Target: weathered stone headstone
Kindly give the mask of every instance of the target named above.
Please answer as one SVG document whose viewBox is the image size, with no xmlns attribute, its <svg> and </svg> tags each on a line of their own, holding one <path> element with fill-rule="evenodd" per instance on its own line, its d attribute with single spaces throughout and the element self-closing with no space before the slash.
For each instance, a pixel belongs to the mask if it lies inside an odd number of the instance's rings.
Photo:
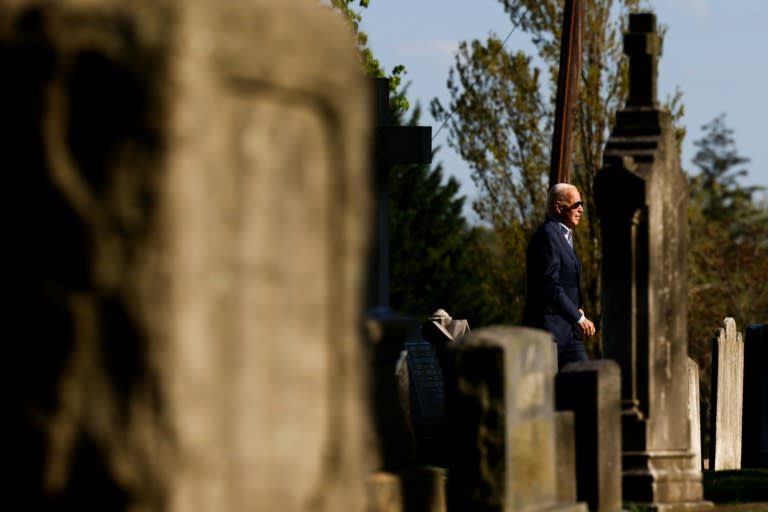
<svg viewBox="0 0 768 512">
<path fill-rule="evenodd" d="M 369 225 L 370 95 L 352 39 L 329 9 L 301 0 L 204 1 L 22 1 L 4 2 L 0 14 L 0 59 L 2 63 L 0 137 L 11 209 L 21 220 L 10 232 L 12 316 L 9 335 L 18 347 L 11 355 L 17 400 L 11 414 L 14 446 L 8 463 L 22 478 L 15 490 L 26 509 L 224 511 L 362 510 L 365 506 L 365 476 L 370 472 L 368 415 L 365 407 L 360 334 Z"/>
<path fill-rule="evenodd" d="M 748 325 L 746 330 L 744 352 L 744 377 L 742 435 L 742 468 L 768 468 L 768 373 L 765 368 L 768 357 L 768 323 Z"/>
<path fill-rule="evenodd" d="M 440 469 L 435 467 L 413 467 L 395 474 L 388 472 L 376 472 L 368 480 L 368 486 L 370 498 L 368 506 L 365 510 L 369 512 L 445 512 L 446 506 L 444 475 Z"/>
<path fill-rule="evenodd" d="M 556 411 L 555 428 L 555 457 L 557 498 L 559 503 L 571 503 L 577 501 L 576 454 L 575 423 L 573 411 Z"/>
<path fill-rule="evenodd" d="M 687 371 L 688 375 L 688 418 L 691 426 L 690 431 L 690 440 L 689 444 L 693 457 L 691 461 L 691 467 L 703 470 L 702 459 L 701 418 L 700 395 L 700 387 L 699 368 L 697 363 L 688 357 Z"/>
<path fill-rule="evenodd" d="M 744 353 L 744 346 L 741 335 L 737 330 L 735 320 L 731 318 L 725 318 L 723 328 L 718 329 L 712 341 L 711 414 L 709 459 L 709 467 L 715 471 L 741 469 L 742 423 Z"/>
<path fill-rule="evenodd" d="M 454 511 L 587 510 L 584 504 L 558 502 L 555 444 L 556 416 L 554 409 L 554 375 L 555 347 L 549 334 L 535 329 L 505 327 L 488 327 L 474 331 L 449 348 L 455 372 L 455 381 L 451 381 L 447 389 L 447 406 L 449 435 L 448 509 Z"/>
<path fill-rule="evenodd" d="M 577 500 L 586 502 L 591 510 L 606 512 L 620 512 L 622 508 L 621 475 L 621 412 L 620 371 L 617 364 L 609 359 L 567 364 L 556 376 L 556 408 L 561 411 L 569 410 L 574 412 L 575 430 Z"/>
<path fill-rule="evenodd" d="M 619 111 L 604 153 L 604 166 L 595 178 L 594 189 L 602 233 L 602 303 L 603 337 L 606 357 L 617 361 L 621 368 L 623 468 L 623 500 L 650 504 L 658 509 L 674 510 L 707 505 L 702 500 L 701 472 L 690 468 L 693 455 L 689 450 L 689 423 L 687 417 L 687 335 L 686 331 L 687 233 L 687 209 L 688 183 L 682 171 L 670 113 L 660 108 L 656 96 L 657 61 L 661 51 L 661 38 L 657 32 L 655 15 L 648 13 L 630 14 L 629 30 L 624 39 L 624 52 L 629 55 L 629 96 L 624 109 Z"/>
</svg>

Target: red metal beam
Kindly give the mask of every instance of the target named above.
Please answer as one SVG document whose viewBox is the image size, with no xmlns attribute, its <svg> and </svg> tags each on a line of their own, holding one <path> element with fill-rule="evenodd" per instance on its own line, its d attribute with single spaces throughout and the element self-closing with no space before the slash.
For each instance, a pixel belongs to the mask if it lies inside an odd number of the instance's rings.
<svg viewBox="0 0 768 512">
<path fill-rule="evenodd" d="M 584 10 L 584 0 L 566 0 L 564 6 L 560 61 L 555 116 L 549 183 L 550 187 L 557 183 L 569 183 L 571 179 L 573 156 L 573 135 L 578 96 L 582 55 L 582 41 Z"/>
</svg>

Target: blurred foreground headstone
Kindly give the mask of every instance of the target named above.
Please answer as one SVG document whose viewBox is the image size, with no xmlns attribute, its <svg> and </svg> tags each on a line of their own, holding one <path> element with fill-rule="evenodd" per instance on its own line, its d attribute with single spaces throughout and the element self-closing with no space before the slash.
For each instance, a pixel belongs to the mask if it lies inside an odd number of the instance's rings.
<svg viewBox="0 0 768 512">
<path fill-rule="evenodd" d="M 225 511 L 362 510 L 366 476 L 370 469 L 359 335 L 369 219 L 368 183 L 371 98 L 351 38 L 329 9 L 302 0 L 202 1 L 18 1 L 4 2 L 0 15 L 2 169 L 8 180 L 6 205 L 14 218 L 6 242 L 11 351 L 6 358 L 13 384 L 11 466 L 24 509 Z"/>
</svg>

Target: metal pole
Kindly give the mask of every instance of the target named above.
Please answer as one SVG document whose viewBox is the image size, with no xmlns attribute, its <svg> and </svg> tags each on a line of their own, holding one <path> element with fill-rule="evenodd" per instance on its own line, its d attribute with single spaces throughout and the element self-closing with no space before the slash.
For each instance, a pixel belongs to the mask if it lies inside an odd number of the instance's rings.
<svg viewBox="0 0 768 512">
<path fill-rule="evenodd" d="M 573 155 L 573 129 L 577 105 L 581 66 L 583 21 L 584 15 L 583 0 L 566 0 L 564 7 L 561 43 L 560 65 L 559 70 L 551 162 L 549 182 L 550 187 L 561 182 L 569 183 L 571 178 Z"/>
</svg>

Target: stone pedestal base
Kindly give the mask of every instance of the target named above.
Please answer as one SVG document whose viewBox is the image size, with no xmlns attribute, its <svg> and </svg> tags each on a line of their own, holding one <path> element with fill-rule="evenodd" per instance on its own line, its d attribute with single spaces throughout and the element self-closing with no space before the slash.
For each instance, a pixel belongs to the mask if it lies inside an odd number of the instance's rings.
<svg viewBox="0 0 768 512">
<path fill-rule="evenodd" d="M 536 512 L 588 512 L 587 504 L 582 502 L 577 503 L 572 503 L 557 505 L 548 508 L 536 509 Z"/>
<path fill-rule="evenodd" d="M 623 471 L 622 475 L 623 501 L 644 505 L 652 510 L 666 512 L 704 510 L 712 508 L 713 504 L 703 500 L 702 473 L 692 467 L 693 452 L 681 451 L 623 452 Z"/>
</svg>

